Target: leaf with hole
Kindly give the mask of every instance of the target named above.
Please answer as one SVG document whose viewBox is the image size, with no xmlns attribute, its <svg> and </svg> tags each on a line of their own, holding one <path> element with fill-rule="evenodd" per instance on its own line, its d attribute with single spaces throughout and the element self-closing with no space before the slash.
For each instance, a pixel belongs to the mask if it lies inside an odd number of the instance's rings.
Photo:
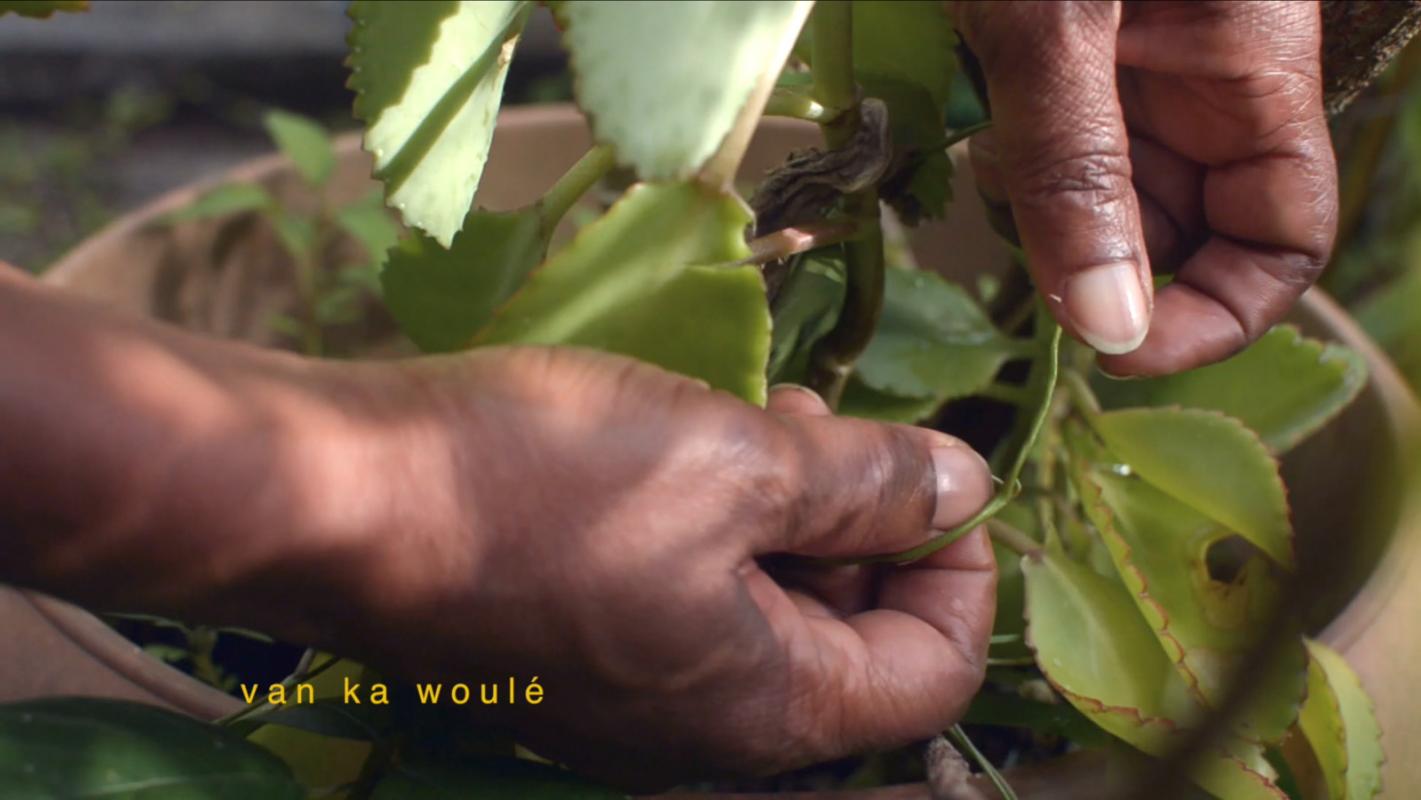
<svg viewBox="0 0 1421 800">
<path fill-rule="evenodd" d="M 1186 731 L 1202 723 L 1203 713 L 1135 607 L 1126 588 L 1065 557 L 1062 553 L 1048 549 L 1024 558 L 1029 642 L 1036 654 L 1038 666 L 1055 689 L 1097 726 L 1151 755 L 1166 756 L 1186 741 Z M 1272 783 L 1273 776 L 1255 746 L 1233 740 L 1221 749 L 1207 752 L 1189 769 L 1192 781 L 1225 800 L 1287 800 Z"/>
<path fill-rule="evenodd" d="M 475 338 L 477 345 L 516 343 L 583 346 L 635 357 L 696 378 L 763 406 L 766 392 L 765 368 L 769 354 L 770 320 L 760 271 L 754 265 L 735 264 L 750 255 L 743 236 L 751 216 L 742 202 L 694 183 L 633 186 L 604 216 L 580 230 L 572 242 L 535 271 Z"/>
<path fill-rule="evenodd" d="M 811 5 L 799 0 L 745 0 L 741 2 L 603 2 L 599 0 L 566 0 L 557 9 L 576 79 L 575 90 L 579 106 L 588 114 L 596 140 L 615 147 L 619 161 L 634 168 L 644 180 L 684 179 L 697 172 L 726 140 L 759 82 L 777 77 Z"/>
<path fill-rule="evenodd" d="M 1222 709 L 1232 684 L 1271 625 L 1289 623 L 1278 620 L 1281 586 L 1276 569 L 1267 558 L 1222 526 L 1141 479 L 1090 466 L 1084 454 L 1073 453 L 1073 482 L 1091 522 L 1096 526 L 1135 604 L 1197 699 L 1208 708 Z M 1296 719 L 1306 690 L 1306 661 L 1300 637 L 1271 662 L 1260 690 L 1253 693 L 1236 726 L 1240 737 L 1264 743 L 1280 742 Z M 1230 581 L 1212 577 L 1209 558 L 1222 550 L 1232 557 Z"/>
<path fill-rule="evenodd" d="M 219 727 L 152 706 L 108 699 L 58 698 L 0 706 L 0 785 L 6 786 L 6 796 L 16 800 L 62 797 L 107 798 L 203 798 L 207 800 L 247 800 L 252 797 L 297 800 L 307 795 L 284 764 L 272 754 Z"/>
<path fill-rule="evenodd" d="M 938 405 L 955 398 L 969 395 L 989 385 L 1004 362 L 1020 351 L 1016 344 L 998 331 L 981 308 L 965 291 L 930 272 L 888 269 L 885 275 L 885 297 L 881 319 L 870 343 L 856 364 L 855 375 L 866 387 L 895 397 L 930 400 Z"/>
<path fill-rule="evenodd" d="M 1237 420 L 1212 411 L 1172 408 L 1144 408 L 1113 411 L 1092 416 L 1089 422 L 1112 455 L 1128 469 L 1159 490 L 1243 537 L 1279 564 L 1291 567 L 1294 561 L 1292 531 L 1285 489 L 1273 457 L 1258 436 Z"/>
<path fill-rule="evenodd" d="M 1283 453 L 1314 433 L 1354 400 L 1367 381 L 1366 363 L 1358 353 L 1346 347 L 1303 337 L 1295 326 L 1280 324 L 1247 349 L 1226 361 L 1170 376 L 1123 382 L 1100 376 L 1094 382 L 1098 397 L 1106 408 L 1178 406 L 1214 410 L 1235 418 L 1257 433 L 1275 453 Z"/>
<path fill-rule="evenodd" d="M 327 131 L 313 120 L 305 116 L 282 110 L 271 110 L 263 118 L 264 127 L 280 149 L 292 162 L 304 179 L 313 186 L 321 186 L 328 180 L 334 169 L 336 160 Z"/>
<path fill-rule="evenodd" d="M 524 800 L 625 800 L 626 795 L 589 782 L 561 769 L 524 760 L 510 759 L 462 759 L 457 763 L 403 763 L 377 784 L 371 800 L 407 800 L 412 797 L 427 800 L 501 800 L 515 797 Z"/>
<path fill-rule="evenodd" d="M 348 10 L 354 25 L 349 36 L 349 86 L 355 93 L 355 116 L 366 124 L 364 147 L 374 158 L 374 173 L 385 185 L 387 203 L 399 210 L 406 224 L 424 231 L 448 248 L 469 210 L 486 163 L 509 63 L 531 3 L 511 0 L 401 2 L 394 0 L 356 0 Z"/>
<path fill-rule="evenodd" d="M 496 308 L 509 299 L 543 258 L 548 246 L 548 237 L 535 210 L 530 208 L 512 212 L 500 213 L 482 211 L 471 213 L 447 250 L 428 236 L 412 233 L 389 252 L 381 279 L 387 306 L 407 335 L 426 352 L 449 352 L 469 347 L 475 333 L 488 324 Z"/>
<path fill-rule="evenodd" d="M 1380 772 L 1383 756 L 1380 731 L 1371 701 L 1356 675 L 1340 654 L 1320 642 L 1309 640 L 1307 645 L 1310 658 L 1307 702 L 1302 711 L 1299 727 L 1315 755 L 1327 788 L 1328 796 L 1333 800 L 1370 800 L 1380 789 Z"/>
</svg>

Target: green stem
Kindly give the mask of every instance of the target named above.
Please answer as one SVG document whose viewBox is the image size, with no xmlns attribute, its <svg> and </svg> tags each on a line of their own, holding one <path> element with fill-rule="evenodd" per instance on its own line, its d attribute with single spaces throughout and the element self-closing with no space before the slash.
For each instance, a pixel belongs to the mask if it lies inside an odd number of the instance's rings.
<svg viewBox="0 0 1421 800">
<path fill-rule="evenodd" d="M 773 91 L 765 107 L 764 114 L 768 116 L 785 117 L 823 124 L 831 123 L 842 112 L 834 112 L 801 91 L 780 88 Z"/>
<path fill-rule="evenodd" d="M 846 292 L 843 309 L 833 329 L 811 351 L 811 368 L 806 384 L 822 397 L 831 409 L 837 409 L 854 364 L 871 340 L 881 313 L 885 288 L 884 240 L 878 214 L 877 191 L 870 189 L 850 196 L 849 200 L 855 212 L 866 213 L 871 209 L 872 217 L 864 216 L 862 235 L 846 244 Z"/>
<path fill-rule="evenodd" d="M 815 559 L 816 563 L 839 566 L 844 565 L 882 563 L 900 564 L 919 560 L 946 547 L 994 517 L 1021 492 L 1020 476 L 1052 411 L 1055 388 L 1059 374 L 1059 361 L 1062 330 L 1054 321 L 1043 315 L 1038 323 L 1049 327 L 1043 329 L 1043 340 L 1045 347 L 1033 369 L 1031 384 L 1037 390 L 1037 407 L 1026 429 L 1007 474 L 998 491 L 983 509 L 966 522 L 916 547 L 898 553 L 847 559 Z"/>
<path fill-rule="evenodd" d="M 835 116 L 836 124 L 823 126 L 826 140 L 831 149 L 840 147 L 852 138 L 859 122 L 857 113 L 844 113 L 855 111 L 858 103 L 857 86 L 854 78 L 852 45 L 853 37 L 852 3 L 848 0 L 819 0 L 811 16 L 813 93 L 818 102 Z"/>
<path fill-rule="evenodd" d="M 844 197 L 846 212 L 863 224 L 862 235 L 846 244 L 846 294 L 843 310 L 833 329 L 813 348 L 807 385 L 821 395 L 830 408 L 836 408 L 855 362 L 867 346 L 877 325 L 883 304 L 885 255 L 877 188 L 872 186 Z M 820 126 L 829 149 L 842 148 L 854 139 L 860 123 L 858 91 L 853 68 L 853 26 L 852 3 L 847 0 L 820 0 L 811 15 L 813 95 L 834 117 Z"/>
<path fill-rule="evenodd" d="M 998 519 L 988 520 L 987 527 L 989 534 L 994 541 L 1020 555 L 1027 555 L 1041 551 L 1041 544 L 1021 530 Z"/>
<path fill-rule="evenodd" d="M 1072 369 L 1067 369 L 1062 372 L 1062 380 L 1076 408 L 1088 415 L 1093 415 L 1101 412 L 1101 406 L 1098 400 L 1084 375 L 1079 371 Z"/>
<path fill-rule="evenodd" d="M 982 771 L 988 776 L 999 793 L 1002 800 L 1018 800 L 1015 793 L 997 769 L 976 747 L 959 724 L 950 728 L 947 734 L 952 743 L 974 760 Z"/>
<path fill-rule="evenodd" d="M 555 227 L 571 207 L 615 165 L 614 150 L 608 145 L 598 145 L 589 150 L 549 189 L 537 203 L 537 210 L 542 228 L 548 232 Z"/>
</svg>

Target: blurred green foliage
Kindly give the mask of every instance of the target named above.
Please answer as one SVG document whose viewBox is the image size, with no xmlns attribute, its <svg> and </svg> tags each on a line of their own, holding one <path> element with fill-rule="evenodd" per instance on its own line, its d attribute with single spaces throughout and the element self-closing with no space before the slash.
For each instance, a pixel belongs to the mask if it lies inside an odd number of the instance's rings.
<svg viewBox="0 0 1421 800">
<path fill-rule="evenodd" d="M 1356 315 L 1359 322 L 1396 363 L 1412 386 L 1421 391 L 1421 42 L 1413 41 L 1386 74 L 1334 124 L 1334 142 L 1338 156 L 1341 196 L 1338 240 L 1333 260 L 1321 284 Z"/>
</svg>

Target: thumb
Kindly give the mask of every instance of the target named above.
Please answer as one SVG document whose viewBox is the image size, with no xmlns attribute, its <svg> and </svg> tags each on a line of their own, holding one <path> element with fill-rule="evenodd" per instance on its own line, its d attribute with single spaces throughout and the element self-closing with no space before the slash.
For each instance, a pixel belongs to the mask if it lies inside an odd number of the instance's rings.
<svg viewBox="0 0 1421 800">
<path fill-rule="evenodd" d="M 989 501 L 994 487 L 987 463 L 967 445 L 951 436 L 924 429 L 850 418 L 793 414 L 778 418 L 789 434 L 784 474 L 791 497 L 784 524 L 768 533 L 769 540 L 757 543 L 761 553 L 782 552 L 831 557 L 855 557 L 898 552 L 923 543 L 937 531 L 950 529 L 971 518 Z"/>
<path fill-rule="evenodd" d="M 994 122 L 989 142 L 976 142 L 974 158 L 1001 182 L 1036 282 L 1062 326 L 1103 354 L 1120 354 L 1136 350 L 1144 340 L 1151 318 L 1152 288 L 1137 199 L 1132 183 L 1128 141 L 1116 85 L 1116 44 L 1122 5 L 1071 0 L 1064 2 L 953 3 L 960 33 L 981 63 Z"/>
</svg>

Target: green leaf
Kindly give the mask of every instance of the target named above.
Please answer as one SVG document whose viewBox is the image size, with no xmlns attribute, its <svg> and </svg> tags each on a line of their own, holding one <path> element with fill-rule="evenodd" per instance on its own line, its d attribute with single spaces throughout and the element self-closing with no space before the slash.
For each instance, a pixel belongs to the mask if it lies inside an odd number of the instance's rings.
<svg viewBox="0 0 1421 800">
<path fill-rule="evenodd" d="M 367 125 L 363 145 L 374 156 L 375 176 L 385 183 L 387 203 L 398 209 L 407 225 L 421 229 L 447 248 L 462 224 L 474 198 L 487 158 L 509 62 L 531 4 L 512 0 L 402 2 L 398 0 L 356 0 L 348 10 L 354 23 L 349 38 L 350 88 L 356 93 L 355 116 Z"/>
<path fill-rule="evenodd" d="M 524 760 L 508 759 L 462 759 L 457 763 L 401 764 L 395 771 L 379 783 L 372 796 L 372 800 L 409 800 L 414 797 L 423 800 L 502 800 L 507 797 L 525 800 L 622 800 L 626 795 L 588 782 L 564 770 Z"/>
<path fill-rule="evenodd" d="M 235 183 L 218 187 L 204 194 L 195 201 L 164 216 L 163 222 L 170 224 L 229 216 L 240 213 L 275 208 L 276 202 L 261 186 L 253 184 Z"/>
<path fill-rule="evenodd" d="M 746 0 L 739 2 L 626 3 L 595 0 L 565 0 L 557 12 L 565 27 L 564 38 L 575 74 L 577 102 L 589 116 L 596 140 L 614 146 L 619 160 L 648 180 L 682 179 L 695 173 L 725 140 L 762 77 L 777 75 L 788 55 L 811 4 L 794 0 Z"/>
<path fill-rule="evenodd" d="M 317 234 L 313 221 L 297 214 L 282 211 L 278 212 L 273 211 L 268 215 L 280 241 L 287 253 L 298 263 L 303 263 L 310 259 Z"/>
<path fill-rule="evenodd" d="M 785 382 L 802 383 L 813 346 L 832 329 L 838 318 L 845 294 L 845 253 L 841 245 L 817 250 L 795 257 L 789 275 L 781 289 L 772 310 L 773 322 L 771 352 L 767 371 L 771 385 Z"/>
<path fill-rule="evenodd" d="M 952 163 L 944 145 L 945 139 L 944 124 L 940 108 L 924 88 L 896 77 L 859 72 L 858 80 L 866 96 L 881 99 L 888 106 L 890 134 L 896 156 L 892 169 L 880 185 L 881 198 L 893 207 L 905 223 L 916 226 L 923 217 L 941 217 L 951 196 Z"/>
<path fill-rule="evenodd" d="M 1259 746 L 1235 742 L 1225 749 L 1216 751 L 1205 757 L 1191 769 L 1191 777 L 1195 783 L 1222 800 L 1290 800 L 1276 785 L 1277 773 L 1267 761 L 1263 750 Z"/>
<path fill-rule="evenodd" d="M 1139 478 L 1123 476 L 1085 466 L 1078 454 L 1074 459 L 1074 483 L 1091 522 L 1096 526 L 1133 600 L 1195 696 L 1207 708 L 1222 709 L 1233 681 L 1271 624 L 1276 624 L 1280 592 L 1279 579 L 1265 557 L 1256 553 L 1243 561 L 1231 582 L 1212 579 L 1207 563 L 1210 549 L 1233 537 L 1230 531 Z M 1269 743 L 1280 742 L 1296 719 L 1306 691 L 1306 661 L 1300 640 L 1269 666 L 1270 674 L 1239 720 L 1237 733 L 1248 740 Z"/>
<path fill-rule="evenodd" d="M 1068 703 L 1044 703 L 1028 699 L 1017 694 L 988 690 L 976 695 L 962 720 L 966 724 L 989 725 L 1030 729 L 1037 733 L 1064 738 L 1079 746 L 1102 746 L 1111 739 Z"/>
<path fill-rule="evenodd" d="M 906 423 L 918 423 L 934 415 L 943 404 L 935 398 L 904 398 L 882 392 L 867 386 L 857 378 L 851 377 L 846 385 L 837 413 L 844 415 L 889 422 Z"/>
<path fill-rule="evenodd" d="M 382 277 L 385 299 L 390 311 L 409 337 L 422 349 L 429 352 L 447 352 L 469 347 L 475 333 L 489 322 L 495 310 L 516 291 L 543 257 L 549 242 L 536 212 L 532 208 L 508 213 L 478 212 L 471 214 L 447 251 L 431 238 L 416 233 L 407 237 L 389 253 Z"/>
<path fill-rule="evenodd" d="M 1048 550 L 1023 558 L 1027 600 L 1028 636 L 1041 670 L 1055 689 L 1095 724 L 1150 755 L 1166 756 L 1185 741 L 1181 731 L 1201 723 L 1202 713 L 1123 587 L 1054 551 Z M 1207 753 L 1190 770 L 1192 780 L 1224 800 L 1287 800 L 1272 783 L 1273 775 L 1256 746 L 1234 741 L 1221 750 Z"/>
<path fill-rule="evenodd" d="M 280 149 L 293 163 L 302 176 L 310 184 L 320 186 L 328 180 L 334 169 L 336 160 L 327 131 L 313 120 L 305 116 L 281 110 L 272 110 L 265 114 L 263 120 L 264 127 Z"/>
<path fill-rule="evenodd" d="M 1094 382 L 1098 397 L 1107 408 L 1174 405 L 1218 411 L 1235 418 L 1257 433 L 1275 453 L 1285 452 L 1324 425 L 1354 399 L 1367 382 L 1366 363 L 1358 353 L 1347 348 L 1303 337 L 1295 326 L 1279 325 L 1243 352 L 1223 362 L 1167 377 L 1122 381 L 1099 377 Z"/>
<path fill-rule="evenodd" d="M 173 799 L 246 800 L 253 797 L 298 800 L 306 794 L 280 759 L 221 728 L 151 706 L 107 699 L 61 698 L 0 706 L 0 783 L 10 800 L 43 800 L 56 797 Z"/>
<path fill-rule="evenodd" d="M 377 193 L 374 203 L 363 201 L 339 209 L 335 215 L 335 221 L 344 231 L 362 245 L 369 257 L 368 268 L 378 270 L 383 264 L 389 250 L 399 242 L 400 228 L 385 209 Z"/>
<path fill-rule="evenodd" d="M 36 18 L 49 18 L 55 11 L 66 12 L 77 12 L 86 11 L 90 8 L 88 0 L 0 0 L 0 18 L 9 13 L 15 13 L 21 16 Z"/>
<path fill-rule="evenodd" d="M 853 4 L 853 57 L 855 72 L 889 76 L 921 86 L 939 111 L 946 106 L 957 64 L 955 55 L 956 39 L 945 5 L 937 0 L 898 0 L 894 2 L 862 2 Z"/>
<path fill-rule="evenodd" d="M 1285 490 L 1274 460 L 1263 442 L 1240 422 L 1212 411 L 1172 408 L 1116 410 L 1093 416 L 1090 423 L 1113 455 L 1123 460 L 1125 467 L 1166 494 L 1242 536 L 1280 564 L 1291 567 L 1294 561 L 1291 526 Z"/>
<path fill-rule="evenodd" d="M 1320 642 L 1309 640 L 1307 646 L 1311 660 L 1309 666 L 1308 698 L 1299 721 L 1299 726 L 1317 758 L 1331 800 L 1370 800 L 1380 789 L 1380 770 L 1383 759 L 1380 729 L 1375 717 L 1372 704 L 1356 675 L 1341 655 Z"/>
<path fill-rule="evenodd" d="M 1421 392 L 1421 317 L 1415 310 L 1421 307 L 1421 269 L 1412 269 L 1407 274 L 1381 289 L 1356 309 L 1356 319 L 1385 351 L 1416 391 Z M 1418 247 L 1408 248 L 1406 263 L 1417 263 L 1412 258 Z M 1414 118 L 1418 116 L 1414 111 L 1408 116 Z"/>
<path fill-rule="evenodd" d="M 1022 567 L 1026 582 L 1027 635 L 1040 669 L 1056 690 L 1098 726 L 1152 755 L 1163 755 L 1179 743 L 1178 730 L 1196 721 L 1197 706 L 1124 587 L 1053 551 L 1044 551 L 1024 558 Z"/>
<path fill-rule="evenodd" d="M 870 344 L 856 364 L 856 377 L 867 387 L 902 398 L 931 399 L 939 405 L 951 399 L 972 394 L 989 385 L 1002 365 L 1014 352 L 1014 343 L 1000 333 L 968 293 L 930 272 L 887 269 L 882 318 Z"/>
<path fill-rule="evenodd" d="M 694 184 L 635 185 L 603 217 L 580 230 L 573 242 L 538 269 L 474 340 L 479 345 L 516 343 L 580 345 L 635 357 L 702 380 L 757 404 L 765 403 L 765 368 L 769 353 L 770 320 L 759 270 L 752 265 L 730 266 L 749 255 L 742 235 L 751 217 L 741 201 Z"/>
<path fill-rule="evenodd" d="M 944 114 L 956 69 L 956 37 L 944 3 L 933 0 L 901 0 L 897 2 L 853 3 L 854 72 L 867 97 L 878 97 L 887 104 L 895 149 L 909 158 L 882 187 L 884 197 L 910 225 L 922 217 L 941 218 L 950 197 L 952 164 L 942 145 L 945 127 Z"/>
</svg>

